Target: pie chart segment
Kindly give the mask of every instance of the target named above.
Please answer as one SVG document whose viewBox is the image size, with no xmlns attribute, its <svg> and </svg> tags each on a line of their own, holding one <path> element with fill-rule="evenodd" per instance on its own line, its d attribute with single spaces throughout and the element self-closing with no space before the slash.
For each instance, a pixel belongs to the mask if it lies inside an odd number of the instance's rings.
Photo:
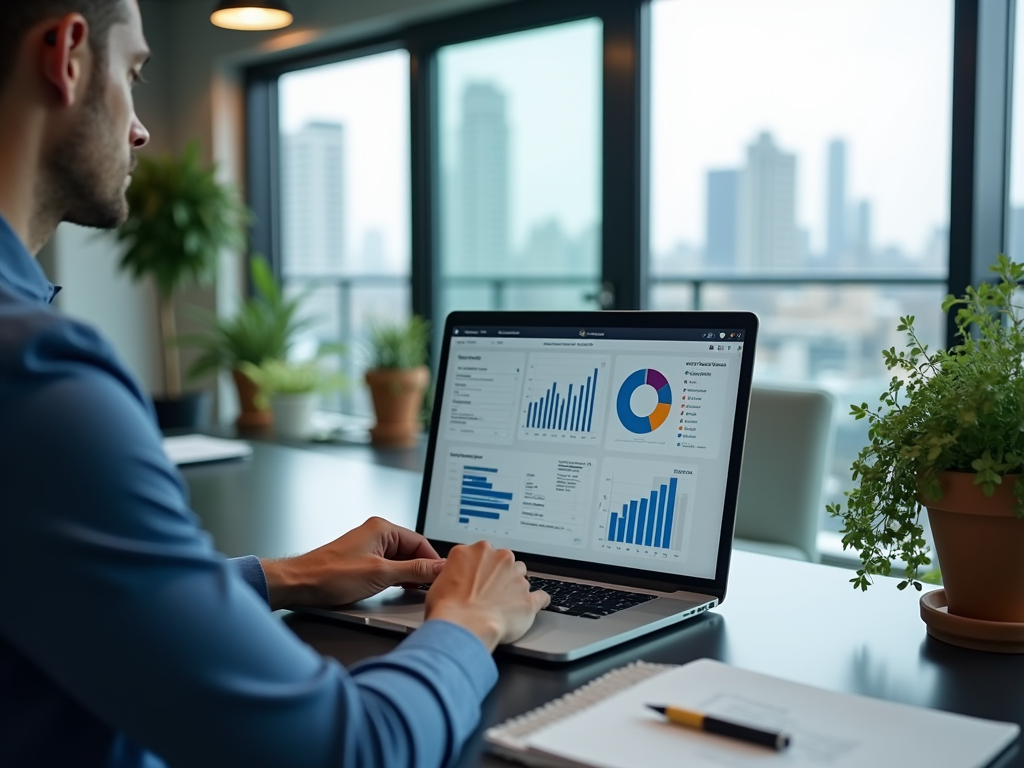
<svg viewBox="0 0 1024 768">
<path fill-rule="evenodd" d="M 659 428 L 666 420 L 671 410 L 672 396 L 669 382 L 663 374 L 654 369 L 639 369 L 628 376 L 620 387 L 616 401 L 617 416 L 622 424 L 627 430 L 636 434 L 647 434 Z M 650 414 L 637 414 L 633 412 L 630 401 L 635 390 L 644 385 L 650 386 L 657 391 L 657 404 Z"/>
</svg>

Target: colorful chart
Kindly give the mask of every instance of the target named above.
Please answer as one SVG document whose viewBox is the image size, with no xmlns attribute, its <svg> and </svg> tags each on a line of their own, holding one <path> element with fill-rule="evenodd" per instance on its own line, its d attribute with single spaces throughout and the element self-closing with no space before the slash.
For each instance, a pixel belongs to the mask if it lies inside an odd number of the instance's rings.
<svg viewBox="0 0 1024 768">
<path fill-rule="evenodd" d="M 672 400 L 671 388 L 665 376 L 655 369 L 639 369 L 628 376 L 619 389 L 616 405 L 618 418 L 624 427 L 629 431 L 636 434 L 647 434 L 659 428 L 666 420 L 670 412 Z M 650 414 L 636 415 L 631 408 L 631 397 L 638 388 L 645 385 L 653 387 L 657 393 L 657 404 Z"/>
</svg>

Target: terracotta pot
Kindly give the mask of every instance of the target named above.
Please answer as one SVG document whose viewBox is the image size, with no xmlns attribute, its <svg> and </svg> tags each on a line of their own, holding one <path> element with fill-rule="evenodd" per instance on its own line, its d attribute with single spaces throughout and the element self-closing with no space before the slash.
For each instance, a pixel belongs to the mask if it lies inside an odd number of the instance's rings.
<svg viewBox="0 0 1024 768">
<path fill-rule="evenodd" d="M 1012 510 L 1016 500 L 1013 489 L 1018 476 L 1006 476 L 991 497 L 986 497 L 980 486 L 974 486 L 974 473 L 946 472 L 940 478 L 942 493 L 941 499 L 922 498 L 927 508 L 950 614 L 981 620 L 1003 622 L 1024 622 L 1024 519 L 1018 519 Z"/>
<path fill-rule="evenodd" d="M 377 423 L 370 431 L 372 443 L 379 446 L 394 447 L 410 447 L 416 444 L 423 427 L 419 417 L 430 376 L 429 368 L 425 365 L 413 369 L 403 370 L 386 369 L 366 371 L 365 378 L 373 400 Z"/>
<path fill-rule="evenodd" d="M 255 399 L 258 389 L 254 382 L 245 374 L 236 369 L 231 372 L 237 389 L 240 407 L 240 412 L 236 420 L 236 426 L 240 428 L 261 428 L 270 426 L 273 422 L 273 412 L 269 409 L 259 410 L 255 404 Z"/>
</svg>

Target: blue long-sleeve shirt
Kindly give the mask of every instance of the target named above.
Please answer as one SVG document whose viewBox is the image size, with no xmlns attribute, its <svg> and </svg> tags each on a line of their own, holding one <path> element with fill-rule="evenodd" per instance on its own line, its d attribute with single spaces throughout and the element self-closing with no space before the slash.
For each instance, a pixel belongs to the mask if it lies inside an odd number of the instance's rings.
<svg viewBox="0 0 1024 768">
<path fill-rule="evenodd" d="M 48 306 L 56 291 L 6 222 L 0 217 L 0 766 L 67 766 L 117 768 L 229 766 L 440 766 L 452 760 L 477 722 L 482 700 L 497 679 L 495 665 L 478 638 L 455 624 L 431 620 L 388 655 L 346 669 L 303 644 L 269 612 L 264 573 L 255 557 L 230 562 L 216 552 L 188 506 L 183 480 L 164 455 L 150 403 L 104 341 L 89 327 L 61 316 Z"/>
</svg>

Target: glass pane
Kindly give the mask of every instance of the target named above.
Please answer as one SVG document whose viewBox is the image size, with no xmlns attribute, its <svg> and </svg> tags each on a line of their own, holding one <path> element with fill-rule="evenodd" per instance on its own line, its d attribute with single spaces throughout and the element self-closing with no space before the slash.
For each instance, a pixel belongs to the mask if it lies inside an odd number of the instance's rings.
<svg viewBox="0 0 1024 768">
<path fill-rule="evenodd" d="M 601 22 L 591 19 L 440 48 L 438 55 L 439 82 L 441 190 L 441 309 L 565 309 L 595 306 L 586 296 L 594 294 L 600 269 L 601 181 Z"/>
<path fill-rule="evenodd" d="M 825 486 L 825 503 L 844 501 L 843 492 L 853 487 L 849 468 L 862 447 L 867 445 L 867 422 L 849 417 L 850 404 L 867 402 L 875 405 L 891 378 L 883 362 L 882 349 L 905 349 L 906 337 L 896 331 L 899 315 L 914 314 L 915 327 L 922 341 L 934 348 L 944 343 L 945 317 L 940 308 L 946 285 L 910 286 L 793 284 L 774 287 L 710 284 L 701 289 L 706 310 L 751 310 L 762 319 L 755 362 L 755 382 L 778 384 L 810 381 L 833 394 L 836 441 Z M 823 515 L 823 528 L 838 532 L 839 522 Z"/>
<path fill-rule="evenodd" d="M 849 403 L 875 402 L 888 381 L 880 350 L 905 343 L 894 331 L 900 315 L 916 314 L 923 338 L 934 346 L 943 341 L 944 325 L 939 306 L 947 277 L 953 2 L 947 0 L 656 0 L 652 4 L 651 242 L 649 303 L 655 308 L 740 309 L 756 311 L 762 323 L 754 382 L 819 386 L 835 394 L 837 438 L 826 488 L 827 501 L 842 500 L 842 492 L 852 486 L 849 466 L 867 440 L 866 425 L 849 417 Z M 871 278 L 901 278 L 900 284 L 844 284 L 842 280 Z M 823 513 L 823 527 L 838 529 Z M 832 283 L 805 282 L 818 276 Z"/>
<path fill-rule="evenodd" d="M 410 315 L 409 59 L 406 50 L 398 50 L 297 71 L 279 78 L 279 115 L 281 135 L 281 190 L 282 270 L 288 294 L 311 290 L 305 310 L 318 320 L 295 347 L 297 357 L 311 357 L 322 342 L 341 341 L 349 351 L 342 365 L 352 384 L 344 394 L 325 399 L 325 406 L 363 415 L 373 412 L 362 386 L 367 326 L 371 320 L 402 320 Z"/>
<path fill-rule="evenodd" d="M 951 106 L 952 0 L 656 0 L 652 5 L 652 56 L 651 269 L 654 276 L 696 272 L 894 272 L 945 276 L 947 251 Z"/>
<path fill-rule="evenodd" d="M 1015 4 L 1015 19 L 1012 106 L 1010 166 L 1010 191 L 1009 210 L 1007 214 L 1005 248 L 1007 255 L 1018 261 L 1024 260 L 1024 49 L 1024 40 L 1021 36 L 1024 32 L 1024 15 Z"/>
</svg>

